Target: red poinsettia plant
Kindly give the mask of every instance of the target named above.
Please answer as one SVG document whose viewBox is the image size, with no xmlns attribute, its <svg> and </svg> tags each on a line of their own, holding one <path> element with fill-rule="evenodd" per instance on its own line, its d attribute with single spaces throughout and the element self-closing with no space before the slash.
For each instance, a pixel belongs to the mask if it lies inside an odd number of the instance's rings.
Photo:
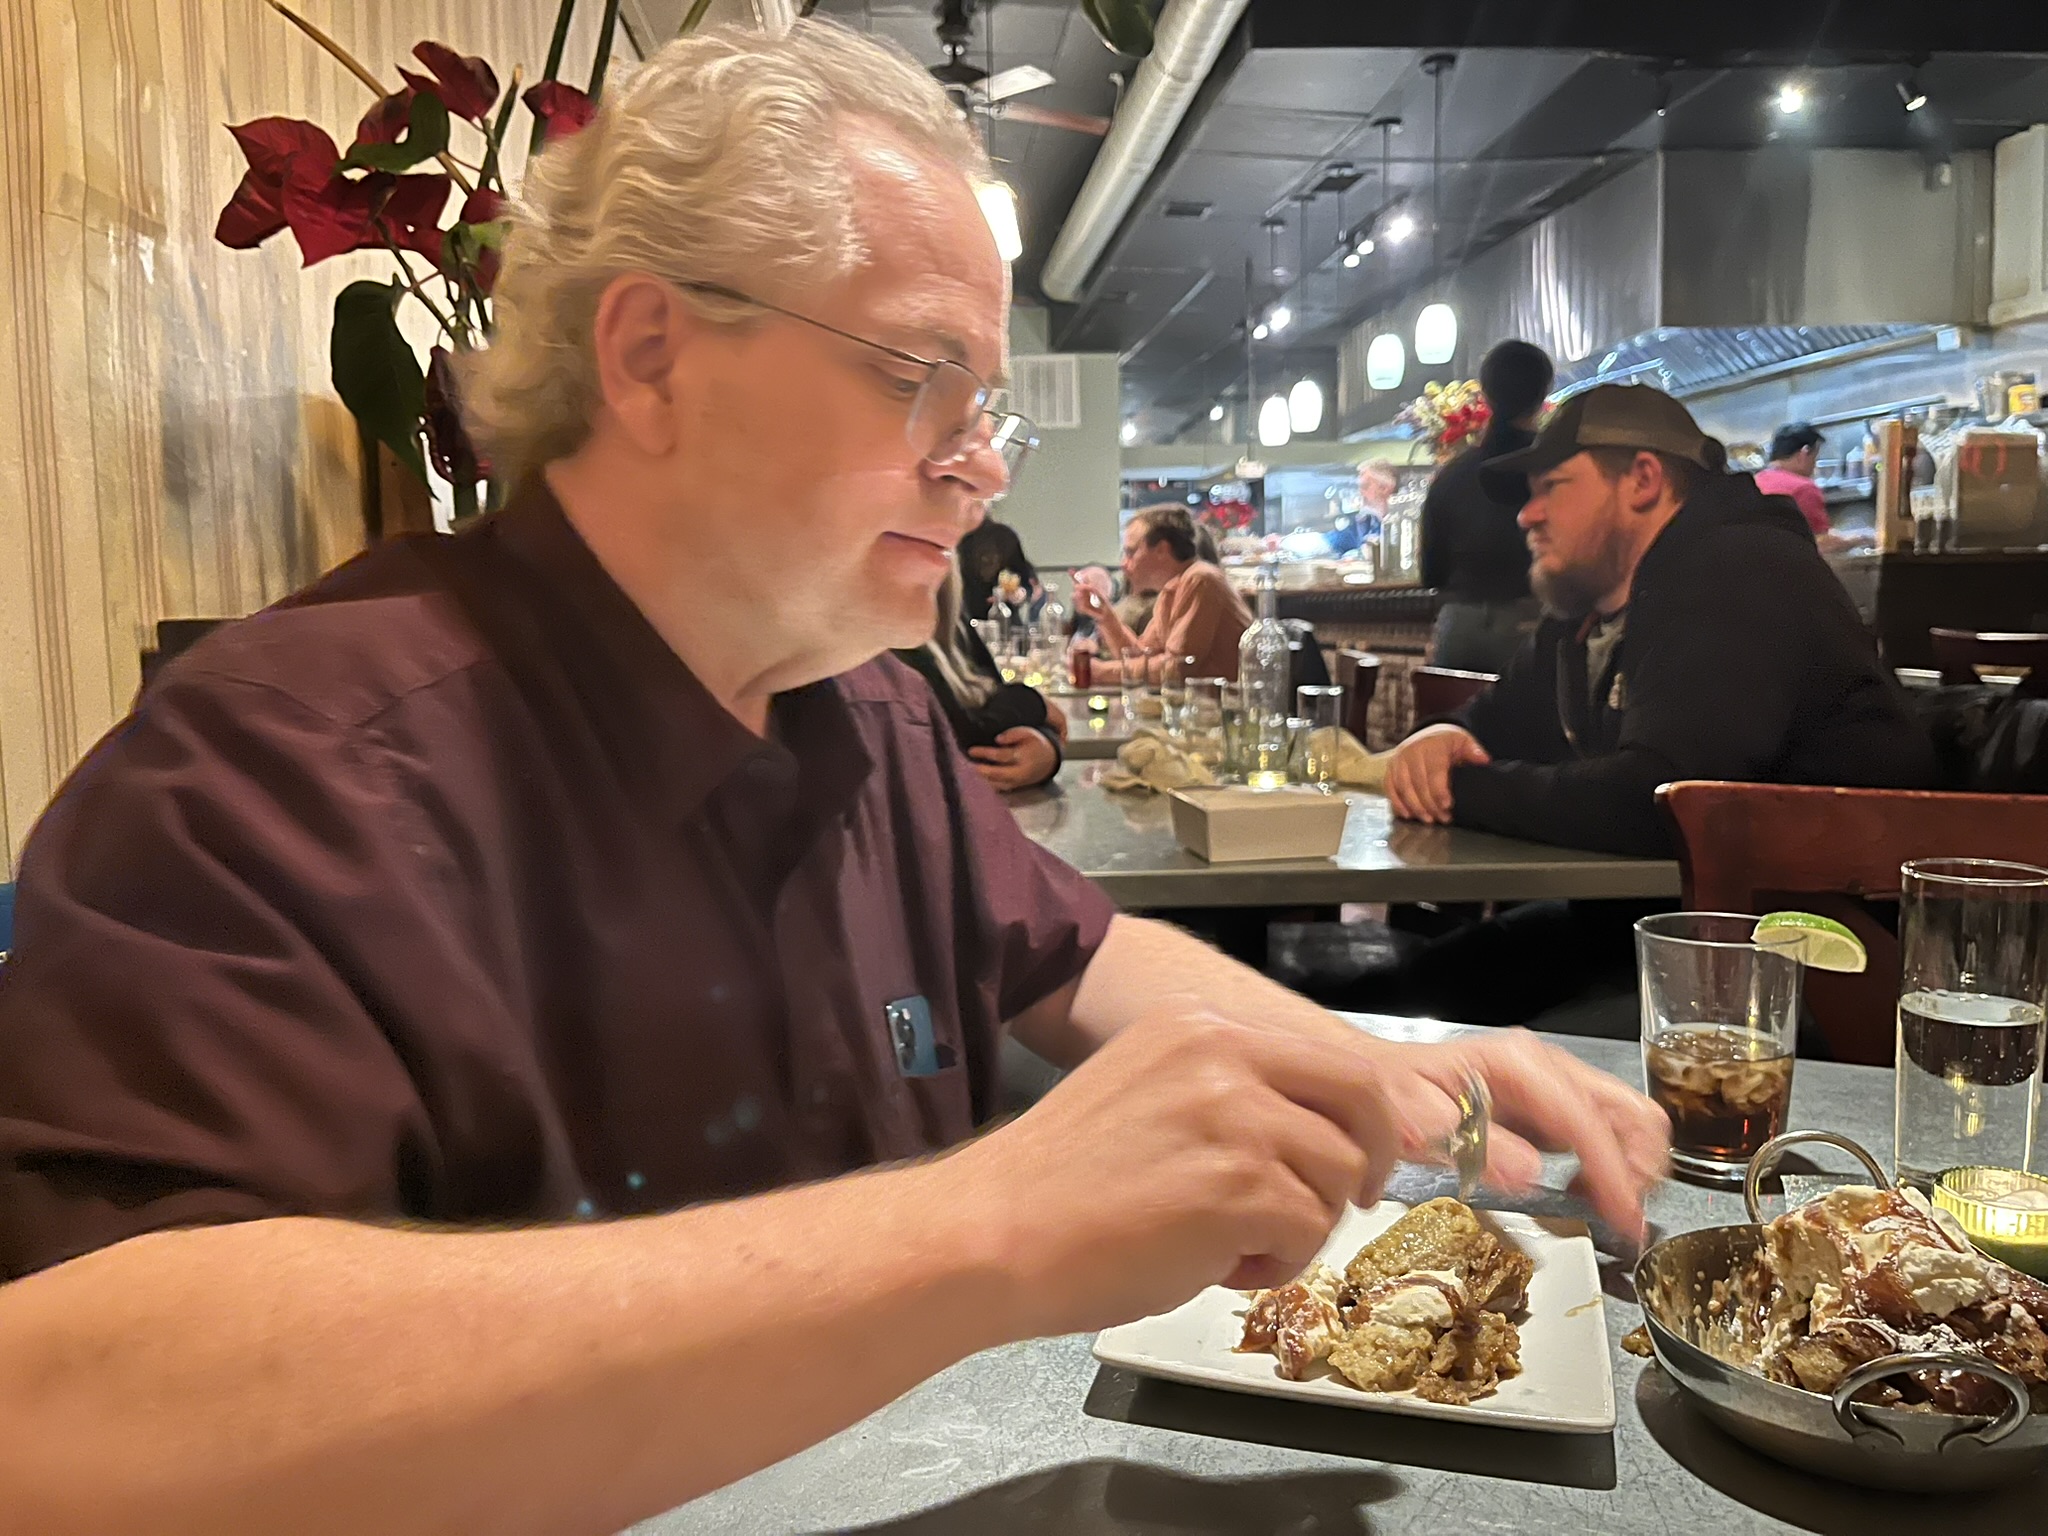
<svg viewBox="0 0 2048 1536">
<path fill-rule="evenodd" d="M 454 396 L 453 355 L 487 344 L 492 328 L 491 299 L 505 236 L 506 187 L 500 155 L 518 105 L 532 117 L 530 150 L 580 130 L 591 120 L 607 65 L 619 0 L 606 0 L 596 60 L 587 89 L 556 80 L 576 0 L 561 0 L 544 78 L 522 91 L 517 70 L 507 90 L 487 61 L 429 40 L 416 45 L 412 56 L 425 72 L 399 67 L 402 86 L 392 91 L 327 35 L 273 0 L 272 6 L 352 72 L 375 95 L 344 152 L 320 126 L 297 118 L 267 117 L 228 127 L 247 159 L 247 170 L 218 219 L 215 238 L 232 249 L 254 248 L 289 230 L 307 266 L 356 250 L 386 251 L 398 270 L 390 281 L 359 280 L 346 286 L 336 299 L 330 345 L 333 387 L 363 428 L 425 482 L 428 462 L 451 486 L 457 517 L 476 511 L 479 484 L 489 476 L 462 427 Z M 397 325 L 397 306 L 409 296 L 431 314 L 439 333 L 424 367 Z"/>
<path fill-rule="evenodd" d="M 1256 520 L 1256 513 L 1251 503 L 1239 497 L 1217 501 L 1211 501 L 1199 515 L 1199 520 L 1220 536 L 1230 536 L 1247 532 Z"/>
</svg>

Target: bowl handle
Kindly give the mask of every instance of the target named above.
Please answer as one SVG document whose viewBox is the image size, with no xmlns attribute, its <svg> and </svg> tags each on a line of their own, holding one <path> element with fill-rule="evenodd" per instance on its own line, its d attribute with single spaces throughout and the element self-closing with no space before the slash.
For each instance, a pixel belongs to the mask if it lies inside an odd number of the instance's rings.
<svg viewBox="0 0 2048 1536">
<path fill-rule="evenodd" d="M 1959 1429 L 1940 1442 L 1943 1454 L 1960 1440 L 1988 1448 L 2015 1432 L 2030 1415 L 2031 1403 L 2028 1385 L 2017 1375 L 1979 1355 L 1956 1351 L 1924 1351 L 1894 1354 L 1867 1362 L 1846 1374 L 1832 1393 L 1833 1412 L 1840 1426 L 1855 1440 L 1878 1439 L 1898 1442 L 1895 1432 L 1864 1417 L 1865 1406 L 1851 1400 L 1872 1383 L 1905 1373 L 1928 1368 L 1963 1371 L 1988 1379 L 2005 1390 L 2012 1402 L 1991 1424 L 1975 1429 Z"/>
<path fill-rule="evenodd" d="M 1775 1169 L 1784 1152 L 1795 1146 L 1805 1144 L 1826 1144 L 1845 1151 L 1857 1158 L 1871 1174 L 1876 1185 L 1882 1188 L 1893 1188 L 1893 1181 L 1873 1155 L 1859 1144 L 1845 1136 L 1833 1132 L 1808 1130 L 1785 1133 L 1765 1143 L 1749 1161 L 1744 1190 L 1746 1207 L 1750 1220 L 1762 1226 L 1765 1220 L 1760 1208 L 1761 1184 Z"/>
</svg>

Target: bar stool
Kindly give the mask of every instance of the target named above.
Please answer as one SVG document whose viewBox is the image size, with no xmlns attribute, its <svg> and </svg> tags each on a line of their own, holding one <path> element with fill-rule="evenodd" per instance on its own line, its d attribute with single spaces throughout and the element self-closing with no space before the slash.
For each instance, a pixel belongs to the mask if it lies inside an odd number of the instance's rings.
<svg viewBox="0 0 2048 1536">
<path fill-rule="evenodd" d="M 2021 697 L 2048 698 L 2048 634 L 1973 632 L 1936 627 L 1930 630 L 1933 651 L 1944 684 L 1971 684 L 1982 681 L 1976 669 L 1985 665 L 2022 672 L 2015 690 Z"/>
</svg>

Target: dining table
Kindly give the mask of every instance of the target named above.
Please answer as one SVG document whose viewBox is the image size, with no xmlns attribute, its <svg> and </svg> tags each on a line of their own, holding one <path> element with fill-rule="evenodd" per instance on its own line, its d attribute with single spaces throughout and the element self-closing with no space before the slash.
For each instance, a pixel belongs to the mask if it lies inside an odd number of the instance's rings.
<svg viewBox="0 0 2048 1536">
<path fill-rule="evenodd" d="M 1630 1280 L 1635 1244 L 1594 1222 L 1607 1346 L 1615 1386 L 1616 1422 L 1611 1433 L 1557 1434 L 1398 1416 L 1357 1408 L 1271 1399 L 1141 1377 L 1094 1361 L 1088 1334 L 1020 1342 L 972 1356 L 823 1443 L 637 1527 L 636 1536 L 852 1532 L 915 1536 L 1165 1536 L 1266 1536 L 1350 1532 L 1397 1536 L 1458 1536 L 1474 1532 L 1728 1536 L 1769 1532 L 1925 1536 L 1931 1531 L 2038 1530 L 2048 1477 L 1985 1494 L 1936 1498 L 1866 1490 L 1789 1468 L 1744 1447 L 1706 1419 L 1658 1367 L 1621 1350 L 1621 1339 L 1642 1320 Z M 1791 1125 L 1845 1133 L 1890 1165 L 1893 1091 L 1889 1069 L 1799 1060 L 1793 1079 Z M 1740 1192 L 1666 1180 L 1649 1198 L 1649 1237 L 1747 1220 Z M 1573 1160 L 1551 1156 L 1538 1189 L 1514 1197 L 1481 1193 L 1478 1206 L 1587 1219 L 1589 1211 L 1569 1190 Z M 1802 1200 L 1857 1175 L 1849 1159 L 1824 1149 L 1810 1162 L 1787 1160 L 1786 1196 Z M 1633 1042 L 1558 1036 L 1553 1042 L 1599 1068 L 1640 1084 L 1640 1048 Z M 1388 1194 L 1408 1203 L 1456 1192 L 1447 1170 L 1402 1166 Z M 1460 1025 L 1350 1015 L 1355 1024 L 1398 1039 L 1448 1039 Z"/>
<path fill-rule="evenodd" d="M 1064 757 L 1069 761 L 1098 761 L 1114 758 L 1144 722 L 1125 710 L 1120 692 L 1115 687 L 1106 691 L 1077 692 L 1054 689 L 1044 690 L 1046 698 L 1065 714 L 1069 724 Z"/>
<path fill-rule="evenodd" d="M 1399 821 L 1381 794 L 1345 791 L 1349 807 L 1341 846 L 1335 857 L 1211 864 L 1182 846 L 1173 829 L 1168 797 L 1145 790 L 1112 790 L 1100 782 L 1112 764 L 1073 760 L 1069 759 L 1052 782 L 1007 796 L 1020 827 L 1035 841 L 1080 871 L 1124 910 L 1331 905 L 1347 903 L 1479 902 L 1554 899 L 1649 899 L 1679 896 L 1682 876 L 1675 860 L 1600 853 L 1529 842 L 1468 829 Z"/>
</svg>

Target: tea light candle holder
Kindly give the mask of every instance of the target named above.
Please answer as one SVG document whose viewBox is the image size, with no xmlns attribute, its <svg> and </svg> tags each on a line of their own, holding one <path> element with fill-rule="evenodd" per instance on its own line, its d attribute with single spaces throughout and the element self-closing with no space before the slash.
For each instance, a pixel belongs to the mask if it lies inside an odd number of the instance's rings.
<svg viewBox="0 0 2048 1536">
<path fill-rule="evenodd" d="M 1108 710 L 1110 701 L 1106 695 L 1100 694 L 1092 694 L 1088 700 L 1088 709 L 1095 714 L 1102 714 Z"/>
<path fill-rule="evenodd" d="M 2048 1177 L 1997 1167 L 1963 1167 L 1944 1172 L 1935 1183 L 1934 1202 L 1957 1219 L 1975 1246 L 1991 1256 L 2037 1278 L 2048 1279 Z"/>
</svg>

